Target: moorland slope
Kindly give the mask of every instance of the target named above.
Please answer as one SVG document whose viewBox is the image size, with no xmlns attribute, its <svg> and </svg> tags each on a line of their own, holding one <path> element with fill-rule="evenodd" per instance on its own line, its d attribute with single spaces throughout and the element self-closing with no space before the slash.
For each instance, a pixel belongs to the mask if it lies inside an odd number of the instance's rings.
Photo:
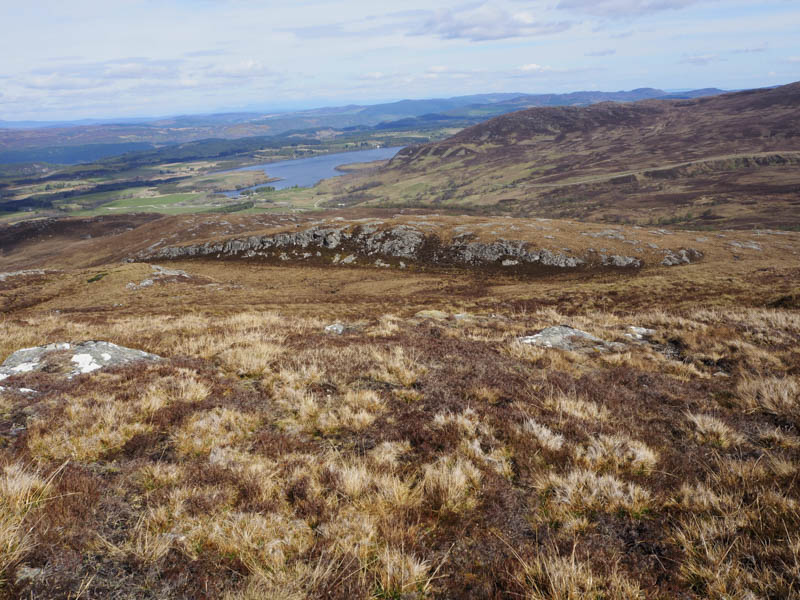
<svg viewBox="0 0 800 600">
<path fill-rule="evenodd" d="M 768 231 L 697 232 L 530 219 L 465 217 L 344 210 L 322 215 L 202 215 L 171 217 L 124 216 L 20 223 L 0 231 L 0 392 L 0 596 L 14 598 L 378 599 L 727 598 L 797 598 L 800 578 L 800 319 L 800 233 Z M 643 264 L 620 267 L 595 263 L 527 270 L 522 263 L 533 256 L 586 257 L 598 253 L 632 257 Z M 538 333 L 555 326 L 575 327 L 586 334 L 562 348 L 536 343 Z M 703 254 L 668 266 L 662 261 L 683 248 Z M 456 261 L 464 251 L 493 261 Z"/>
<path fill-rule="evenodd" d="M 487 212 L 648 224 L 684 222 L 697 226 L 800 226 L 798 206 L 800 187 L 800 82 L 786 86 L 687 100 L 649 100 L 628 104 L 602 103 L 586 107 L 552 107 L 534 108 L 504 115 L 466 129 L 444 141 L 406 148 L 383 169 L 336 181 L 330 205 L 345 204 L 482 207 Z M 352 190 L 367 190 L 353 196 Z"/>
</svg>

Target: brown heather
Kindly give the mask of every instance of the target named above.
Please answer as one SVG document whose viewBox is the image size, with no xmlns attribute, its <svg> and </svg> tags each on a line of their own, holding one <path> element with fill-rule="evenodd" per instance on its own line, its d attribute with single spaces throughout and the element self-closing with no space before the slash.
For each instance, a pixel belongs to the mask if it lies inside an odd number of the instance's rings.
<svg viewBox="0 0 800 600">
<path fill-rule="evenodd" d="M 0 595 L 11 598 L 440 599 L 800 598 L 800 317 L 790 301 L 798 288 L 797 236 L 779 238 L 795 249 L 754 251 L 737 261 L 718 251 L 696 266 L 517 278 L 501 273 L 271 266 L 241 262 L 188 261 L 173 264 L 201 282 L 169 282 L 132 292 L 124 286 L 150 272 L 145 265 L 115 263 L 6 280 L 0 289 L 0 359 L 19 348 L 53 342 L 101 339 L 159 354 L 166 360 L 101 371 L 66 380 L 53 373 L 28 374 L 4 381 L 36 389 L 36 396 L 6 391 L 0 395 Z M 520 345 L 514 339 L 558 323 L 578 327 L 607 340 L 627 343 L 621 352 L 567 352 Z M 626 336 L 631 325 L 654 328 L 652 343 L 632 343 Z M 422 308 L 469 314 L 458 319 L 414 317 Z M 335 320 L 353 327 L 341 336 L 323 332 Z M 23 255 L 12 253 L 1 260 L 19 263 Z M 101 269 L 110 275 L 87 284 Z"/>
</svg>

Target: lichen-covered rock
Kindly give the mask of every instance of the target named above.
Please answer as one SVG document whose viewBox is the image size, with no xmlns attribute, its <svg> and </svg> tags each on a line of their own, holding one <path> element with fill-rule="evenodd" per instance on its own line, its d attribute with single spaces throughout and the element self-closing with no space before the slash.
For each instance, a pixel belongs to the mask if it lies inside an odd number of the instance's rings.
<svg viewBox="0 0 800 600">
<path fill-rule="evenodd" d="M 406 258 L 415 258 L 419 249 L 423 244 L 425 237 L 423 233 L 416 228 L 406 225 L 399 225 L 387 230 L 383 230 L 367 235 L 364 239 L 364 243 L 367 254 L 381 254 L 387 256 Z"/>
<path fill-rule="evenodd" d="M 761 251 L 762 249 L 759 243 L 751 240 L 751 241 L 742 242 L 734 241 L 729 242 L 729 245 L 735 248 L 744 249 L 748 249 L 752 250 Z"/>
<path fill-rule="evenodd" d="M 625 345 L 605 341 L 587 332 L 567 326 L 560 325 L 546 328 L 534 335 L 517 338 L 517 342 L 524 344 L 529 344 L 542 347 L 573 351 L 590 350 L 602 351 L 623 349 Z"/>
<path fill-rule="evenodd" d="M 0 367 L 0 382 L 12 376 L 38 371 L 55 372 L 71 377 L 110 367 L 117 366 L 139 361 L 159 361 L 161 357 L 138 350 L 127 348 L 103 341 L 88 341 L 77 344 L 57 343 L 18 350 L 9 356 Z"/>
<path fill-rule="evenodd" d="M 351 264 L 362 258 L 361 264 L 370 264 L 382 267 L 406 267 L 406 261 L 448 266 L 481 266 L 512 267 L 516 270 L 539 266 L 563 269 L 573 269 L 590 264 L 620 268 L 638 268 L 643 266 L 641 258 L 619 255 L 597 257 L 590 252 L 585 257 L 573 256 L 566 247 L 560 251 L 533 247 L 532 243 L 518 240 L 497 239 L 485 242 L 476 240 L 475 234 L 466 232 L 456 235 L 449 243 L 441 239 L 434 233 L 426 233 L 411 224 L 388 226 L 373 223 L 343 225 L 335 227 L 316 225 L 301 231 L 284 231 L 268 235 L 246 237 L 186 246 L 149 248 L 138 255 L 138 260 L 176 259 L 198 257 L 231 258 L 253 258 L 262 257 L 274 260 L 302 260 L 315 256 L 335 264 Z M 673 261 L 678 264 L 695 260 L 703 255 L 691 248 L 668 253 L 664 265 Z"/>
<path fill-rule="evenodd" d="M 703 257 L 703 253 L 693 248 L 683 248 L 676 251 L 668 251 L 661 263 L 664 266 L 674 266 L 696 262 Z"/>
<path fill-rule="evenodd" d="M 656 331 L 652 329 L 641 327 L 633 326 L 629 326 L 629 333 L 626 333 L 625 336 L 638 341 L 646 340 L 650 337 L 656 333 Z"/>
<path fill-rule="evenodd" d="M 346 330 L 346 325 L 337 322 L 326 326 L 324 329 L 324 333 L 335 335 L 342 335 Z"/>
<path fill-rule="evenodd" d="M 602 256 L 602 264 L 606 266 L 611 266 L 621 268 L 633 267 L 634 268 L 641 267 L 642 263 L 640 259 L 633 257 L 617 255 Z"/>
</svg>

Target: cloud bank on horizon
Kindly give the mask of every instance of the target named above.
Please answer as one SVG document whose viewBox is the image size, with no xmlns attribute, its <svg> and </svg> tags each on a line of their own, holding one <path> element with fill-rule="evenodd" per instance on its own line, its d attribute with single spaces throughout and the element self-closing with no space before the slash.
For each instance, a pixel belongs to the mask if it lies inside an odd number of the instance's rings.
<svg viewBox="0 0 800 600">
<path fill-rule="evenodd" d="M 0 120 L 53 120 L 166 115 L 184 113 L 283 109 L 494 92 L 540 93 L 656 87 L 667 89 L 711 87 L 734 89 L 775 85 L 800 79 L 800 7 L 795 0 L 504 0 L 441 0 L 435 3 L 407 0 L 400 11 L 362 0 L 296 0 L 291 3 L 254 0 L 105 0 L 40 0 L 34 3 L 3 2 L 0 19 L 6 26 L 0 41 Z"/>
</svg>

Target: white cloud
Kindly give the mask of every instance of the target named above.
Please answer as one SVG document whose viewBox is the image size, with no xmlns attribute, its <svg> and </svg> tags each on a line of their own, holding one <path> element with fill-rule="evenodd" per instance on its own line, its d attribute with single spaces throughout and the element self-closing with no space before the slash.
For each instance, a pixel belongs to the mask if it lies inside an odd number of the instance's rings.
<svg viewBox="0 0 800 600">
<path fill-rule="evenodd" d="M 585 56 L 592 57 L 600 57 L 611 56 L 617 53 L 615 49 L 603 49 L 605 50 L 592 51 L 584 53 Z"/>
<path fill-rule="evenodd" d="M 388 75 L 383 72 L 379 71 L 374 71 L 376 72 L 371 72 L 365 73 L 359 76 L 358 79 L 364 81 L 375 81 L 387 79 Z"/>
<path fill-rule="evenodd" d="M 446 40 L 463 39 L 477 42 L 544 35 L 567 31 L 573 24 L 568 21 L 540 21 L 530 12 L 510 12 L 495 3 L 485 2 L 456 8 L 449 8 L 437 10 L 420 23 L 417 30 L 410 33 L 417 35 L 432 35 Z"/>
<path fill-rule="evenodd" d="M 552 67 L 539 65 L 540 64 L 531 63 L 519 67 L 520 71 L 531 73 L 538 72 L 545 72 L 554 70 Z"/>
<path fill-rule="evenodd" d="M 713 54 L 705 54 L 699 55 L 688 56 L 679 62 L 686 64 L 689 64 L 699 66 L 704 66 L 717 61 L 720 60 L 719 57 Z"/>
<path fill-rule="evenodd" d="M 243 79 L 261 77 L 275 77 L 280 75 L 276 72 L 259 60 L 251 59 L 247 59 L 242 61 L 223 64 L 206 69 L 203 74 L 208 76 L 229 79 Z"/>
<path fill-rule="evenodd" d="M 595 16 L 621 18 L 669 10 L 681 9 L 701 2 L 704 0 L 561 0 L 557 6 L 561 9 L 574 10 Z"/>
</svg>

